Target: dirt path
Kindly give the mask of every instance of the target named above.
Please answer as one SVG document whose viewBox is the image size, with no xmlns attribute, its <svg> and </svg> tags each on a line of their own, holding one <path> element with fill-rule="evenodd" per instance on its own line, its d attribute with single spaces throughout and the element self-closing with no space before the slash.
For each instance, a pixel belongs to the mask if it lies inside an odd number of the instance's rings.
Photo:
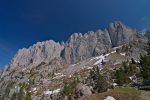
<svg viewBox="0 0 150 100">
<path fill-rule="evenodd" d="M 141 100 L 150 100 L 150 92 L 142 92 L 140 98 L 141 96 Z"/>
</svg>

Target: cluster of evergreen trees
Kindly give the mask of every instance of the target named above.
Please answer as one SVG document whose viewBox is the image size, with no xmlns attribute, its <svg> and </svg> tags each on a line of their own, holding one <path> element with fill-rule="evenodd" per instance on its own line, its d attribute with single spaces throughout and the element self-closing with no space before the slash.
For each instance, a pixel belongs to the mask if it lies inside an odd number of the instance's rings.
<svg viewBox="0 0 150 100">
<path fill-rule="evenodd" d="M 25 96 L 20 93 L 18 93 L 14 92 L 11 97 L 10 100 L 24 100 L 22 99 L 27 100 L 32 100 L 31 97 L 31 93 L 27 92 Z"/>
<path fill-rule="evenodd" d="M 77 90 L 76 91 L 76 87 L 79 82 L 79 78 L 77 77 L 75 78 L 70 82 L 69 83 L 65 82 L 64 83 L 65 85 L 63 90 L 63 94 L 67 96 L 72 95 L 74 95 L 75 94 Z"/>
<path fill-rule="evenodd" d="M 146 48 L 147 54 L 145 55 L 140 57 L 140 63 L 136 63 L 133 58 L 132 60 L 131 58 L 131 62 L 123 62 L 123 67 L 122 67 L 117 70 L 116 69 L 115 76 L 119 85 L 122 85 L 126 83 L 129 83 L 130 81 L 129 77 L 135 74 L 140 73 L 140 77 L 141 75 L 144 81 L 150 81 L 150 42 L 148 42 L 147 49 Z M 137 72 L 137 67 L 139 67 L 140 71 L 141 72 Z"/>
<path fill-rule="evenodd" d="M 98 67 L 97 65 L 97 67 L 93 67 L 93 68 L 90 72 L 89 78 L 92 86 L 93 86 L 93 89 L 99 93 L 101 92 L 105 92 L 107 90 L 108 86 L 108 84 L 104 76 L 100 73 L 100 69 Z"/>
<path fill-rule="evenodd" d="M 150 40 L 148 43 L 147 51 L 147 55 L 141 56 L 140 63 L 141 69 L 141 73 L 144 80 L 145 81 L 150 81 Z"/>
<path fill-rule="evenodd" d="M 122 85 L 126 83 L 129 83 L 130 81 L 129 77 L 134 75 L 136 72 L 136 66 L 133 62 L 131 63 L 127 62 L 123 62 L 122 66 L 123 65 L 124 66 L 118 69 L 117 71 L 116 69 L 115 76 L 117 80 L 117 83 L 120 85 Z"/>
<path fill-rule="evenodd" d="M 101 73 L 99 68 L 97 67 L 99 66 L 94 66 L 96 67 L 92 67 L 94 68 L 90 70 L 90 74 L 88 78 L 86 79 L 89 81 L 89 85 L 93 87 L 93 92 L 94 92 L 98 93 L 107 91 L 109 85 L 108 84 L 105 78 Z M 69 96 L 76 94 L 77 90 L 76 92 L 76 87 L 79 82 L 79 79 L 78 78 L 76 79 L 72 82 L 68 84 L 65 84 L 64 89 L 63 91 L 64 95 Z"/>
<path fill-rule="evenodd" d="M 74 95 L 76 91 L 76 86 L 77 84 L 74 80 L 73 82 L 69 84 L 65 84 L 63 92 L 65 96 L 66 95 L 69 96 L 70 95 Z"/>
<path fill-rule="evenodd" d="M 27 91 L 28 85 L 27 86 L 24 82 L 24 84 L 20 84 L 20 88 L 19 91 L 15 92 L 11 95 L 10 100 L 32 100 L 31 97 L 31 93 Z M 5 98 L 6 97 L 2 98 L 2 100 Z M 27 93 L 24 92 L 25 90 L 26 92 Z M 10 87 L 9 90 L 11 89 Z M 9 97 L 8 95 L 7 97 Z"/>
</svg>

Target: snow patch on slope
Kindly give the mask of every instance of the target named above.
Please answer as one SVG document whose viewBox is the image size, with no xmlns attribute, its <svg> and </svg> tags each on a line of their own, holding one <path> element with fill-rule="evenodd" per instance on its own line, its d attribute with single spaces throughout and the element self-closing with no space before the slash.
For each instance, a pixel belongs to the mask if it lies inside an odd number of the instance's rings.
<svg viewBox="0 0 150 100">
<path fill-rule="evenodd" d="M 62 90 L 61 89 L 57 89 L 53 91 L 50 91 L 48 90 L 43 93 L 46 95 L 57 94 L 58 93 Z"/>
<path fill-rule="evenodd" d="M 107 96 L 104 100 L 117 100 L 115 98 L 111 96 Z"/>
<path fill-rule="evenodd" d="M 95 63 L 93 64 L 96 65 L 100 64 L 101 65 L 103 60 L 105 59 L 105 56 L 101 55 L 102 56 L 96 57 L 96 59 L 100 59 Z"/>
<path fill-rule="evenodd" d="M 127 54 L 125 53 L 120 53 L 120 55 L 125 56 Z"/>
<path fill-rule="evenodd" d="M 94 65 L 102 65 L 102 61 L 106 62 L 107 61 L 106 58 L 108 56 L 111 54 L 116 53 L 116 49 L 115 51 L 113 51 L 104 55 L 99 56 L 94 58 L 95 60 L 99 60 L 95 62 Z"/>
</svg>

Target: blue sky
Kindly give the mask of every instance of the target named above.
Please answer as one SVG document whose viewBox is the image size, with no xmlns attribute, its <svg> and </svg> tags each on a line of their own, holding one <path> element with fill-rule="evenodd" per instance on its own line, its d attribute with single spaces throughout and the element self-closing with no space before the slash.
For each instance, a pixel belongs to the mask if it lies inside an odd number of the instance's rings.
<svg viewBox="0 0 150 100">
<path fill-rule="evenodd" d="M 150 0 L 0 0 L 0 68 L 9 63 L 12 57 L 14 56 L 18 49 L 25 47 L 29 47 L 30 46 L 38 41 L 42 41 L 52 39 L 56 41 L 66 41 L 71 34 L 75 32 L 80 32 L 84 33 L 92 30 L 96 30 L 100 28 L 102 29 L 108 25 L 108 23 L 116 21 L 121 21 L 130 26 L 139 30 L 142 30 L 146 28 L 150 27 Z"/>
</svg>

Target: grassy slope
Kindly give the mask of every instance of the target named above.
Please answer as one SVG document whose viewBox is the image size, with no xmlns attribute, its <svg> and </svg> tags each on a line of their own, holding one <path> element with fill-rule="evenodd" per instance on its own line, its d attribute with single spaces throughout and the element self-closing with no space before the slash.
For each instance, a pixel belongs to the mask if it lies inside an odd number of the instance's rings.
<svg viewBox="0 0 150 100">
<path fill-rule="evenodd" d="M 111 90 L 108 92 L 101 93 L 97 94 L 93 94 L 93 95 L 82 98 L 79 100 L 104 100 L 105 97 L 110 96 L 114 97 L 116 100 L 149 100 L 150 96 L 150 92 L 147 92 L 138 90 L 131 88 L 117 88 L 113 90 Z"/>
</svg>

